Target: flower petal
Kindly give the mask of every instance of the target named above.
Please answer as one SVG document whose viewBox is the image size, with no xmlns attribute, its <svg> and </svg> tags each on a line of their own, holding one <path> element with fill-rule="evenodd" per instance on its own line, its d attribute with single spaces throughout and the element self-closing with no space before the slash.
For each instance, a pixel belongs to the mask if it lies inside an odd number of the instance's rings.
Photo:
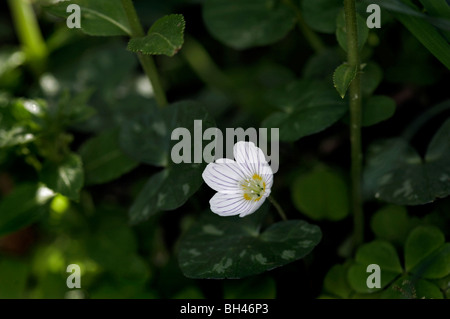
<svg viewBox="0 0 450 319">
<path fill-rule="evenodd" d="M 213 189 L 219 191 L 229 193 L 234 193 L 241 192 L 240 183 L 243 179 L 244 173 L 240 169 L 236 162 L 232 160 L 228 159 L 221 159 L 213 163 L 209 163 L 203 172 L 202 176 L 207 185 Z"/>
<path fill-rule="evenodd" d="M 266 183 L 266 187 L 270 188 L 272 184 L 273 180 L 273 172 L 270 166 L 267 161 L 263 152 L 260 148 L 256 147 L 253 142 L 247 142 L 239 141 L 234 146 L 234 156 L 237 163 L 241 166 L 241 170 L 245 172 L 247 176 L 251 177 L 255 174 L 257 174 L 264 178 Z"/>
<path fill-rule="evenodd" d="M 211 209 L 215 214 L 222 216 L 230 216 L 239 215 L 241 218 L 254 212 L 261 206 L 264 199 L 259 200 L 261 201 L 253 201 L 244 199 L 243 193 L 237 194 L 230 194 L 218 192 L 212 197 L 210 201 Z"/>
</svg>

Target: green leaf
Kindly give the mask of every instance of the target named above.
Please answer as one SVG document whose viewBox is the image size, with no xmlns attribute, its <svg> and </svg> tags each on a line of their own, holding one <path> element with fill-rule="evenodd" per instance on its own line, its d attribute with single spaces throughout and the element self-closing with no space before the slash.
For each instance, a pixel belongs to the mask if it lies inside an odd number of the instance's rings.
<svg viewBox="0 0 450 319">
<path fill-rule="evenodd" d="M 320 32 L 327 33 L 331 34 L 335 32 L 336 28 L 336 19 L 343 5 L 341 0 L 303 0 L 301 10 L 306 23 L 314 30 Z"/>
<path fill-rule="evenodd" d="M 124 122 L 121 128 L 119 139 L 120 146 L 127 155 L 137 161 L 156 166 L 167 166 L 169 162 L 170 146 L 170 140 L 169 136 L 171 132 L 158 108 L 155 104 L 149 104 L 146 114 L 140 114 L 133 119 L 128 120 Z"/>
<path fill-rule="evenodd" d="M 80 23 L 81 29 L 84 33 L 94 36 L 110 36 L 131 35 L 130 26 L 126 15 L 122 5 L 121 0 L 75 0 L 71 1 L 61 1 L 52 5 L 43 7 L 50 13 L 63 18 L 67 19 L 73 12 L 67 12 L 68 5 L 72 4 L 76 4 L 80 6 L 81 19 Z"/>
<path fill-rule="evenodd" d="M 405 246 L 405 266 L 407 271 L 409 272 L 425 259 L 427 257 L 442 246 L 445 242 L 445 238 L 441 231 L 437 227 L 431 226 L 417 226 L 409 235 L 406 241 Z"/>
<path fill-rule="evenodd" d="M 324 281 L 324 288 L 325 292 L 330 293 L 340 298 L 346 299 L 350 297 L 352 290 L 348 283 L 347 278 L 348 266 L 346 265 L 337 264 L 330 269 L 325 276 Z"/>
<path fill-rule="evenodd" d="M 438 198 L 442 198 L 450 195 L 450 168 L 447 164 L 450 160 L 450 120 L 447 120 L 435 135 L 428 147 L 424 160 L 408 145 L 407 141 L 402 138 L 389 139 L 383 143 L 376 144 L 370 148 L 366 168 L 364 172 L 364 186 L 366 194 L 397 205 L 417 205 L 431 202 Z"/>
<path fill-rule="evenodd" d="M 4 235 L 20 229 L 29 225 L 41 218 L 46 210 L 45 203 L 55 195 L 51 190 L 46 187 L 40 186 L 36 184 L 23 184 L 14 188 L 13 192 L 3 199 L 0 203 L 0 237 Z"/>
<path fill-rule="evenodd" d="M 395 112 L 396 106 L 395 100 L 389 97 L 385 96 L 371 96 L 365 100 L 362 109 L 362 117 L 361 121 L 363 126 L 371 126 L 388 119 L 393 116 Z"/>
<path fill-rule="evenodd" d="M 185 276 L 192 278 L 213 278 L 217 279 L 230 278 L 241 278 L 258 274 L 289 263 L 304 257 L 318 244 L 321 238 L 321 233 L 318 227 L 299 220 L 294 220 L 279 222 L 271 226 L 261 233 L 258 221 L 261 219 L 262 211 L 258 212 L 246 218 L 234 217 L 221 217 L 210 212 L 205 215 L 194 225 L 189 229 L 182 239 L 179 251 L 179 264 Z"/>
<path fill-rule="evenodd" d="M 420 275 L 423 278 L 434 279 L 438 279 L 443 278 L 450 275 L 450 243 L 446 243 L 441 247 L 433 252 L 432 254 L 427 257 L 410 272 Z"/>
<path fill-rule="evenodd" d="M 296 19 L 295 14 L 291 8 L 283 3 L 279 0 L 270 0 L 266 1 L 254 0 L 206 0 L 203 5 L 203 18 L 208 30 L 216 39 L 233 48 L 238 49 L 245 49 L 258 46 L 262 46 L 274 43 L 283 38 L 294 26 Z"/>
<path fill-rule="evenodd" d="M 5 258 L 0 261 L 0 299 L 21 299 L 26 298 L 25 294 L 26 290 L 27 282 L 29 274 L 29 266 L 26 262 L 9 258 Z"/>
<path fill-rule="evenodd" d="M 373 62 L 369 62 L 365 66 L 361 68 L 361 92 L 364 96 L 368 96 L 372 95 L 375 90 L 381 82 L 383 78 L 383 72 L 379 65 Z"/>
<path fill-rule="evenodd" d="M 356 251 L 355 264 L 350 267 L 348 273 L 348 279 L 351 286 L 355 291 L 362 293 L 373 293 L 385 287 L 403 271 L 400 262 L 399 258 L 395 249 L 390 243 L 381 240 L 377 240 L 363 245 Z M 377 264 L 380 268 L 380 280 L 381 288 L 368 288 L 367 283 L 367 278 L 371 275 L 367 271 L 367 267 L 372 264 Z"/>
<path fill-rule="evenodd" d="M 135 38 L 131 39 L 128 44 L 128 50 L 135 52 L 140 52 L 149 55 L 161 55 L 174 56 L 181 48 L 184 41 L 184 37 L 185 21 L 183 15 L 179 14 L 172 14 L 159 19 L 154 23 L 145 37 Z"/>
<path fill-rule="evenodd" d="M 383 239 L 396 244 L 403 245 L 410 230 L 410 221 L 405 206 L 400 206 L 388 205 L 377 211 L 373 216 L 371 220 L 371 228 L 374 233 L 379 239 Z"/>
<path fill-rule="evenodd" d="M 380 295 L 382 299 L 442 299 L 443 295 L 438 286 L 426 280 L 418 279 L 416 277 L 408 276 L 403 276 L 398 279 Z"/>
<path fill-rule="evenodd" d="M 343 59 L 341 50 L 337 47 L 331 47 L 323 50 L 315 54 L 308 59 L 303 69 L 303 75 L 305 79 L 326 80 L 331 82 L 333 74 L 335 70 L 341 63 Z"/>
<path fill-rule="evenodd" d="M 59 193 L 73 200 L 78 200 L 80 191 L 83 186 L 84 182 L 83 168 L 81 158 L 77 155 L 72 153 L 68 155 L 59 163 L 55 163 L 48 161 L 45 162 L 40 173 L 40 180 L 55 192 Z"/>
<path fill-rule="evenodd" d="M 333 75 L 333 80 L 334 86 L 342 98 L 344 98 L 346 92 L 350 84 L 356 76 L 357 72 L 357 68 L 358 67 L 354 66 L 353 67 L 346 63 L 344 63 L 337 67 Z"/>
<path fill-rule="evenodd" d="M 160 211 L 173 210 L 184 204 L 197 190 L 203 182 L 201 175 L 205 165 L 202 158 L 201 163 L 195 163 L 194 155 L 199 149 L 202 156 L 203 145 L 202 134 L 199 141 L 194 134 L 201 133 L 209 127 L 215 127 L 215 122 L 201 106 L 191 101 L 181 101 L 161 110 L 161 114 L 152 116 L 154 121 L 151 125 L 153 129 L 139 131 L 135 137 L 143 142 L 139 147 L 145 153 L 149 148 L 148 144 L 156 143 L 145 134 L 152 131 L 150 136 L 161 135 L 156 137 L 159 146 L 163 146 L 159 151 L 158 158 L 163 158 L 162 163 L 166 166 L 164 170 L 152 176 L 140 192 L 131 207 L 129 213 L 131 223 L 137 223 L 145 220 Z M 171 152 L 174 146 L 179 143 L 187 143 L 191 155 L 190 162 L 176 164 L 171 161 Z M 185 137 L 180 137 L 180 141 L 171 139 L 172 131 L 177 128 L 185 128 L 189 133 L 189 141 L 184 141 Z M 125 125 L 121 134 L 127 134 L 128 130 Z M 195 126 L 196 119 L 201 126 Z M 139 148 L 135 148 L 135 154 L 139 152 Z M 121 141 L 129 140 L 128 138 Z M 139 134 L 143 134 L 140 138 Z"/>
<path fill-rule="evenodd" d="M 338 14 L 337 22 L 336 37 L 339 44 L 343 50 L 347 52 L 347 38 L 346 25 L 344 11 L 342 10 L 340 14 Z M 360 52 L 364 46 L 364 45 L 367 40 L 369 31 L 365 20 L 357 13 L 357 24 L 358 46 Z"/>
<path fill-rule="evenodd" d="M 306 174 L 299 176 L 294 182 L 292 188 L 292 199 L 295 206 L 298 210 L 314 220 L 320 220 L 325 219 L 335 221 L 345 218 L 349 212 L 349 196 L 348 187 L 342 176 L 335 171 L 328 168 L 319 167 Z"/>
<path fill-rule="evenodd" d="M 108 131 L 90 139 L 82 145 L 79 151 L 84 164 L 85 177 L 85 181 L 87 185 L 106 183 L 130 171 L 136 167 L 138 163 L 126 156 L 119 146 L 119 130 L 114 130 L 112 131 Z"/>
<path fill-rule="evenodd" d="M 295 141 L 303 137 L 317 133 L 327 128 L 336 122 L 344 115 L 347 110 L 345 103 L 336 95 L 333 89 L 328 87 L 320 82 L 316 82 L 305 80 L 294 82 L 280 89 L 270 91 L 267 98 L 269 102 L 283 110 L 285 112 L 276 112 L 264 120 L 261 126 L 269 128 L 279 128 L 280 136 L 280 140 L 285 141 Z"/>
</svg>

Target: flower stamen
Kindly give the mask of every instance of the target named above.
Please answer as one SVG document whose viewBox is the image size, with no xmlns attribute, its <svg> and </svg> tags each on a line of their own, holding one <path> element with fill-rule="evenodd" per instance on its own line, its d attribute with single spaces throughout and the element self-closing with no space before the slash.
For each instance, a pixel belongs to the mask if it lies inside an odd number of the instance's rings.
<svg viewBox="0 0 450 319">
<path fill-rule="evenodd" d="M 245 200 L 259 201 L 263 196 L 265 192 L 266 188 L 266 185 L 261 176 L 255 173 L 252 177 L 246 180 L 242 183 L 241 184 L 242 189 L 244 190 L 244 194 L 243 196 Z"/>
</svg>

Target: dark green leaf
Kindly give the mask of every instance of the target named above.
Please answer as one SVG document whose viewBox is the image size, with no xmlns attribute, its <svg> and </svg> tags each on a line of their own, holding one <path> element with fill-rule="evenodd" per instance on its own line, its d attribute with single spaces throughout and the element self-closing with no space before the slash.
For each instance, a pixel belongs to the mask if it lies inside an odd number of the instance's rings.
<svg viewBox="0 0 450 319">
<path fill-rule="evenodd" d="M 136 167 L 138 163 L 126 156 L 119 146 L 119 133 L 117 129 L 113 131 L 109 131 L 90 139 L 84 144 L 82 146 L 79 151 L 84 163 L 85 177 L 86 184 L 101 184 L 115 179 Z"/>
<path fill-rule="evenodd" d="M 354 66 L 353 67 L 346 63 L 344 63 L 337 67 L 333 75 L 333 80 L 334 86 L 342 98 L 344 98 L 346 92 L 350 84 L 356 76 L 357 72 L 357 68 L 358 67 Z"/>
<path fill-rule="evenodd" d="M 86 34 L 96 36 L 108 36 L 131 35 L 130 27 L 128 20 L 121 2 L 121 0 L 75 0 L 71 1 L 62 1 L 52 5 L 45 7 L 47 11 L 57 16 L 67 19 L 72 13 L 67 11 L 68 4 L 76 4 L 80 6 L 81 19 L 80 24 L 81 28 Z"/>
<path fill-rule="evenodd" d="M 302 0 L 302 13 L 305 20 L 308 25 L 314 30 L 320 32 L 333 34 L 336 29 L 336 19 L 341 9 L 343 4 L 341 0 Z"/>
<path fill-rule="evenodd" d="M 172 14 L 159 19 L 154 23 L 145 37 L 135 38 L 131 39 L 128 44 L 128 50 L 135 52 L 139 52 L 150 55 L 161 55 L 174 56 L 181 48 L 184 41 L 184 37 L 185 21 L 183 16 L 179 14 Z"/>
<path fill-rule="evenodd" d="M 276 284 L 275 280 L 271 278 L 266 276 L 262 278 L 260 276 L 257 276 L 237 281 L 224 281 L 224 299 L 272 299 L 276 298 Z"/>
<path fill-rule="evenodd" d="M 393 116 L 396 108 L 396 103 L 392 98 L 385 96 L 371 96 L 364 101 L 362 111 L 362 117 L 361 121 L 363 126 L 371 126 L 388 119 Z"/>
<path fill-rule="evenodd" d="M 335 296 L 345 299 L 349 298 L 352 290 L 348 283 L 347 278 L 348 266 L 339 264 L 332 267 L 327 273 L 324 280 L 324 288 L 325 292 L 333 294 Z"/>
<path fill-rule="evenodd" d="M 202 158 L 200 163 L 195 163 L 194 152 L 199 150 L 202 154 L 203 139 L 197 140 L 194 135 L 202 132 L 208 128 L 215 127 L 215 122 L 201 106 L 191 101 L 184 101 L 173 104 L 162 110 L 160 115 L 154 116 L 152 124 L 148 123 L 153 128 L 137 132 L 135 138 L 143 141 L 141 145 L 132 144 L 138 147 L 133 151 L 136 155 L 140 149 L 144 152 L 148 152 L 149 144 L 156 143 L 148 137 L 147 133 L 156 137 L 161 149 L 157 149 L 159 159 L 164 159 L 161 163 L 168 167 L 164 170 L 152 176 L 134 201 L 129 213 L 131 223 L 137 223 L 147 219 L 154 214 L 160 211 L 172 210 L 181 206 L 196 192 L 203 182 L 201 174 L 205 166 Z M 173 145 L 189 142 L 189 150 L 191 155 L 190 162 L 176 164 L 171 161 L 171 152 Z M 177 128 L 185 128 L 189 133 L 189 141 L 185 141 L 182 135 L 179 140 L 171 140 L 172 131 Z M 126 129 L 126 124 L 122 133 L 123 135 L 133 130 Z M 195 125 L 195 121 L 201 122 L 201 127 Z M 123 142 L 131 139 L 124 137 Z"/>
<path fill-rule="evenodd" d="M 84 182 L 83 168 L 81 159 L 78 155 L 71 153 L 59 163 L 55 163 L 48 161 L 45 162 L 40 173 L 40 180 L 55 192 L 59 193 L 73 200 L 78 200 L 80 191 L 83 186 Z"/>
<path fill-rule="evenodd" d="M 345 17 L 343 11 L 338 15 L 337 22 L 336 37 L 339 44 L 344 51 L 347 51 L 347 37 Z M 357 24 L 358 46 L 359 50 L 363 50 L 362 49 L 368 37 L 368 28 L 365 20 L 361 16 L 357 14 Z"/>
<path fill-rule="evenodd" d="M 186 276 L 192 278 L 241 278 L 258 274 L 289 263 L 304 257 L 311 252 L 321 239 L 321 233 L 319 228 L 300 220 L 294 220 L 279 222 L 271 226 L 261 233 L 258 220 L 263 212 L 259 211 L 246 218 L 234 217 L 221 217 L 209 212 L 190 228 L 183 238 L 179 249 L 179 262 L 181 269 Z"/>
<path fill-rule="evenodd" d="M 448 164 L 450 160 L 450 120 L 447 120 L 435 135 L 430 143 L 424 161 L 408 144 L 402 137 L 388 140 L 371 148 L 368 157 L 368 162 L 364 174 L 365 190 L 367 194 L 391 203 L 402 205 L 413 205 L 424 204 L 432 201 L 436 198 L 442 198 L 450 195 L 450 168 Z"/>
<path fill-rule="evenodd" d="M 262 46 L 274 43 L 281 39 L 291 30 L 294 25 L 296 18 L 295 14 L 292 9 L 280 1 L 276 0 L 263 1 L 257 0 L 206 0 L 203 6 L 203 18 L 210 33 L 220 41 L 231 47 L 238 49 L 244 49 L 257 46 Z"/>
<path fill-rule="evenodd" d="M 29 265 L 24 261 L 14 259 L 6 258 L 0 261 L 0 299 L 21 299 L 26 298 L 25 292 L 29 273 Z"/>
<path fill-rule="evenodd" d="M 362 68 L 361 73 L 361 93 L 366 96 L 368 96 L 372 94 L 381 82 L 383 77 L 383 72 L 379 65 L 373 62 L 370 62 Z"/>
<path fill-rule="evenodd" d="M 23 184 L 14 189 L 12 193 L 0 201 L 0 236 L 20 229 L 36 221 L 44 215 L 46 208 L 44 205 L 54 194 L 51 190 L 45 187 L 34 184 Z"/>
<path fill-rule="evenodd" d="M 306 174 L 299 176 L 294 182 L 292 188 L 292 199 L 294 204 L 298 210 L 314 220 L 318 220 L 325 219 L 335 221 L 345 218 L 349 212 L 349 197 L 347 184 L 340 174 L 330 169 L 321 167 L 317 168 Z"/>
<path fill-rule="evenodd" d="M 347 109 L 345 104 L 335 93 L 333 89 L 319 83 L 305 80 L 292 83 L 285 87 L 269 92 L 268 98 L 269 102 L 283 110 L 285 112 L 276 112 L 263 121 L 261 127 L 274 128 L 279 128 L 280 136 L 280 140 L 285 141 L 294 141 L 306 136 L 319 132 L 329 127 L 341 118 L 345 113 Z"/>
</svg>

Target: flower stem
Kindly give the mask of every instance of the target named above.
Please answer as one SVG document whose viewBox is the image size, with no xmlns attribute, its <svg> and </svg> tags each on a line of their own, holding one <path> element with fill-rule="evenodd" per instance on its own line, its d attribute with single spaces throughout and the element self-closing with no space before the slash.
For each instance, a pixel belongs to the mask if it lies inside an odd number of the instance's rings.
<svg viewBox="0 0 450 319">
<path fill-rule="evenodd" d="M 323 51 L 326 47 L 319 36 L 307 25 L 299 8 L 294 3 L 292 0 L 284 0 L 284 3 L 291 8 L 294 12 L 296 16 L 298 25 L 301 31 L 305 38 L 313 49 L 317 52 L 319 52 Z"/>
<path fill-rule="evenodd" d="M 147 75 L 151 83 L 155 95 L 155 99 L 157 103 L 160 107 L 164 107 L 168 104 L 165 92 L 162 87 L 159 75 L 155 64 L 152 56 L 138 53 L 138 57 L 142 67 Z M 123 7 L 128 19 L 130 25 L 132 38 L 137 37 L 144 37 L 145 33 L 143 28 L 140 22 L 134 6 L 131 0 L 121 0 Z"/>
<path fill-rule="evenodd" d="M 279 204 L 275 199 L 273 196 L 269 196 L 268 199 L 276 209 L 281 218 L 285 221 L 287 220 L 286 214 L 284 212 L 282 208 Z"/>
<path fill-rule="evenodd" d="M 27 58 L 29 64 L 33 71 L 39 76 L 45 68 L 45 65 L 48 53 L 47 47 L 39 27 L 31 2 L 23 0 L 9 0 L 8 2 L 10 7 L 11 13 L 17 34 Z"/>
<path fill-rule="evenodd" d="M 357 26 L 355 0 L 344 0 L 344 7 L 347 35 L 347 61 L 349 65 L 357 68 L 357 75 L 351 83 L 349 87 L 350 128 L 351 152 L 351 171 L 352 193 L 352 207 L 354 219 L 354 241 L 356 247 L 363 243 L 364 233 L 364 224 L 362 202 L 362 159 L 361 136 L 361 99 L 360 76 L 360 65 L 357 32 Z"/>
</svg>

